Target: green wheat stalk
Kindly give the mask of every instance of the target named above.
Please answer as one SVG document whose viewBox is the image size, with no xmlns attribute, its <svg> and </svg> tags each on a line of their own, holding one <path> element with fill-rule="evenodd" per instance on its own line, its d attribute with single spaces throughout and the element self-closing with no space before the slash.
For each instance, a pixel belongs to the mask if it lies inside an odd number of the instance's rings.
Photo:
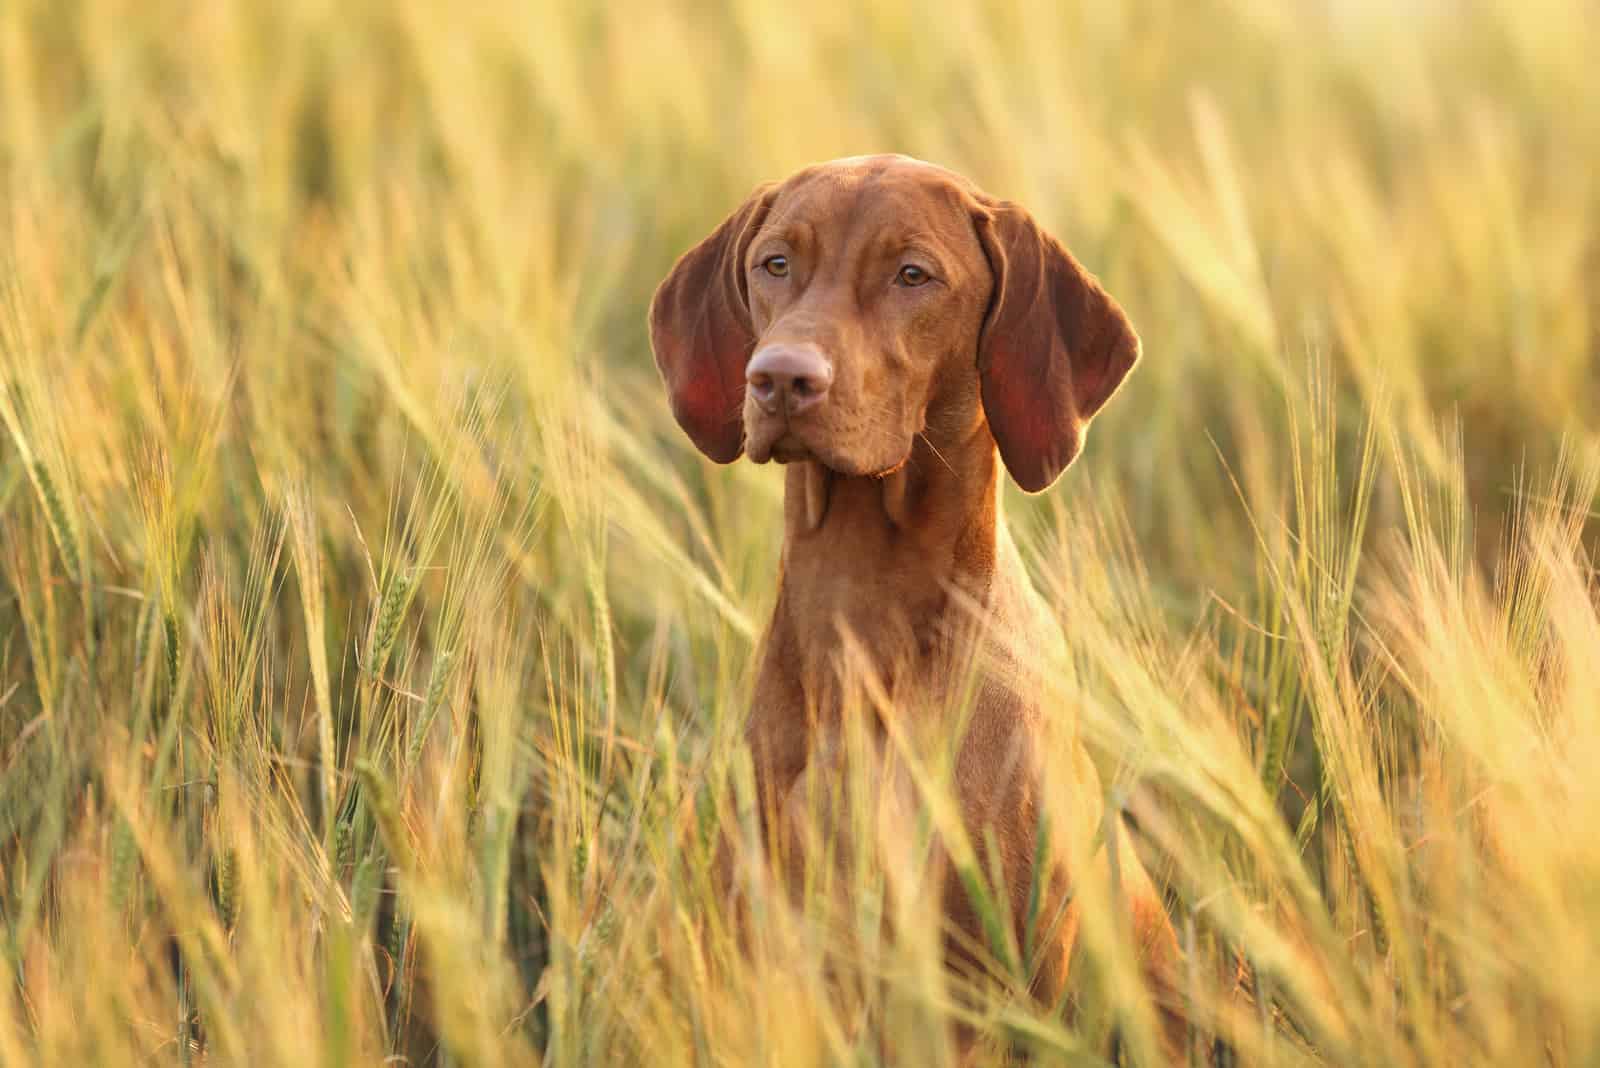
<svg viewBox="0 0 1600 1068">
<path fill-rule="evenodd" d="M 77 582 L 82 575 L 81 562 L 75 529 L 58 488 L 47 466 L 41 461 L 35 461 L 32 470 L 35 484 L 45 511 L 48 526 L 70 578 Z"/>
<path fill-rule="evenodd" d="M 371 675 L 375 676 L 381 673 L 396 639 L 405 613 L 414 580 L 409 573 L 400 570 L 391 578 L 380 604 L 368 670 Z"/>
</svg>

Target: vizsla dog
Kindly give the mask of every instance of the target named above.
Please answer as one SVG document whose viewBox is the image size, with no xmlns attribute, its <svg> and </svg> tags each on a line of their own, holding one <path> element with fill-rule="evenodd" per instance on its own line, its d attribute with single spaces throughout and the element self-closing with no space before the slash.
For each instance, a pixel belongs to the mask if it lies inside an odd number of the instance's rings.
<svg viewBox="0 0 1600 1068">
<path fill-rule="evenodd" d="M 1079 453 L 1088 425 L 1139 359 L 1139 341 L 1119 305 L 1023 208 L 988 197 L 955 173 L 902 156 L 871 156 L 821 164 L 759 189 L 709 236 L 682 257 L 655 294 L 650 313 L 652 347 L 678 423 L 710 459 L 786 463 L 785 536 L 776 607 L 762 645 L 748 739 L 769 834 L 814 809 L 818 769 L 831 774 L 855 676 L 871 678 L 882 730 L 955 732 L 954 793 L 984 872 L 1000 871 L 1020 947 L 1031 887 L 1041 882 L 1060 921 L 1031 963 L 1034 994 L 1052 1002 L 1063 990 L 1078 925 L 1065 847 L 1050 850 L 1053 871 L 1034 879 L 1046 746 L 1070 750 L 1050 767 L 1073 778 L 1074 813 L 1050 813 L 1051 831 L 1088 836 L 1100 824 L 1098 776 L 1077 740 L 1072 709 L 1046 706 L 1032 655 L 1042 657 L 1062 640 L 1054 619 L 1033 588 L 1000 515 L 1000 467 L 1027 492 L 1046 490 Z M 1171 1007 L 1166 981 L 1178 953 L 1163 903 L 1118 825 L 1120 882 L 1147 969 Z M 975 963 L 971 947 L 988 944 L 976 906 L 947 864 L 941 893 L 954 963 Z M 967 693 L 961 716 L 948 712 Z"/>
</svg>

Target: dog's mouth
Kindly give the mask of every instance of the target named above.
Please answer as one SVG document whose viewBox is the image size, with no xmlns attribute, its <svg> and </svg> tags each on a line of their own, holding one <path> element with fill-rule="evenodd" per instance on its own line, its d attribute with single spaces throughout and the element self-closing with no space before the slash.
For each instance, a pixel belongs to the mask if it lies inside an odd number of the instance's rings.
<svg viewBox="0 0 1600 1068">
<path fill-rule="evenodd" d="M 747 443 L 747 450 L 751 459 L 756 463 L 774 462 L 780 464 L 812 463 L 822 468 L 832 477 L 883 478 L 901 469 L 905 464 L 909 455 L 889 464 L 866 464 L 823 445 L 814 446 L 790 428 L 763 444 Z"/>
<path fill-rule="evenodd" d="M 746 453 L 754 463 L 776 462 L 783 464 L 820 460 L 819 452 L 826 451 L 815 448 L 785 417 L 774 418 L 769 417 L 756 422 L 746 421 Z"/>
<path fill-rule="evenodd" d="M 886 465 L 866 465 L 850 461 L 827 448 L 815 446 L 789 426 L 784 426 L 775 433 L 753 435 L 746 443 L 747 454 L 756 463 L 775 462 L 786 465 L 801 465 L 803 472 L 805 530 L 814 531 L 820 527 L 828 511 L 835 484 L 842 478 L 868 478 L 877 480 L 882 488 L 884 512 L 892 524 L 902 525 L 905 518 L 907 481 L 906 473 L 910 450 L 896 462 Z"/>
<path fill-rule="evenodd" d="M 770 446 L 768 459 L 781 464 L 811 461 L 822 462 L 809 445 L 790 429 L 786 429 Z"/>
<path fill-rule="evenodd" d="M 911 451 L 908 443 L 902 455 L 889 462 L 858 455 L 859 449 L 843 449 L 818 427 L 802 424 L 799 428 L 786 420 L 781 422 L 775 420 L 747 426 L 745 448 L 749 460 L 759 464 L 774 462 L 781 464 L 814 463 L 828 470 L 831 475 L 847 477 L 882 477 L 891 473 L 904 464 Z"/>
</svg>

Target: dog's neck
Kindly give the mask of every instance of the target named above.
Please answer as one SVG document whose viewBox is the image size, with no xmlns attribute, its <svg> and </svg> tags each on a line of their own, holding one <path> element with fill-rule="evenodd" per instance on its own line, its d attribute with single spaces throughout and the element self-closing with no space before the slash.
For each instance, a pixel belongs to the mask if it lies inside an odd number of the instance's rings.
<svg viewBox="0 0 1600 1068">
<path fill-rule="evenodd" d="M 854 563 L 867 563 L 879 548 L 895 551 L 897 568 L 916 565 L 924 569 L 917 577 L 981 578 L 993 568 L 993 552 L 953 557 L 948 553 L 906 560 L 904 554 L 916 548 L 935 550 L 973 539 L 992 545 L 998 516 L 998 458 L 986 430 L 980 427 L 969 441 L 940 449 L 919 435 L 906 462 L 883 476 L 843 476 L 812 460 L 788 465 L 785 488 L 785 563 L 812 557 L 825 558 L 834 569 L 831 585 L 844 587 L 843 576 L 855 572 Z"/>
<path fill-rule="evenodd" d="M 900 673 L 897 669 L 936 656 L 971 613 L 962 600 L 987 601 L 996 572 L 999 513 L 997 454 L 986 426 L 980 423 L 938 446 L 919 435 L 905 465 L 884 477 L 845 477 L 810 462 L 791 464 L 786 474 L 784 563 L 767 654 L 787 660 L 783 667 L 800 678 L 836 677 L 852 643 L 886 682 Z"/>
</svg>

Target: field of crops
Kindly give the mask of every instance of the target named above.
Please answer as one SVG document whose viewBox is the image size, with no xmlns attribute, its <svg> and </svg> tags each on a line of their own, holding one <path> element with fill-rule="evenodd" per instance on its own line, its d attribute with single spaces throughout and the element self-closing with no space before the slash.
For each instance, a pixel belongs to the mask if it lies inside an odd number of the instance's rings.
<svg viewBox="0 0 1600 1068">
<path fill-rule="evenodd" d="M 1007 488 L 1005 512 L 1038 584 L 1067 624 L 1056 680 L 1180 930 L 1197 1055 L 1218 1034 L 1247 1065 L 1592 1065 L 1600 1058 L 1600 614 L 1594 535 L 1600 444 L 1600 19 L 1584 0 L 1031 3 L 580 2 L 11 0 L 0 7 L 0 1056 L 6 1065 L 688 1065 L 955 1064 L 949 1024 L 976 1026 L 982 1063 L 1148 1064 L 1152 1018 L 1114 902 L 1087 892 L 1069 1012 L 1031 1002 L 1020 974 L 967 990 L 940 966 L 938 912 L 897 907 L 884 871 L 798 902 L 748 888 L 759 923 L 743 945 L 708 870 L 718 833 L 753 841 L 742 722 L 781 547 L 781 472 L 709 463 L 674 425 L 650 356 L 645 307 L 670 264 L 757 185 L 817 159 L 892 150 L 939 162 L 1031 207 L 1128 309 L 1146 353 L 1060 484 L 1037 498 Z"/>
</svg>

